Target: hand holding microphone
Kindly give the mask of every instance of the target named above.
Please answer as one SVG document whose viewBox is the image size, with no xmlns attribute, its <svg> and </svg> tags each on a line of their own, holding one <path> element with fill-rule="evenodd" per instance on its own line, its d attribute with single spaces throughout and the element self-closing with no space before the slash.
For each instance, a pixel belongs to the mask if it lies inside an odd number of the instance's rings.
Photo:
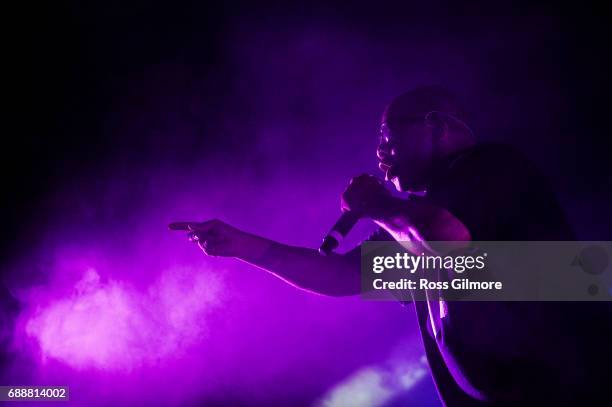
<svg viewBox="0 0 612 407">
<path fill-rule="evenodd" d="M 364 174 L 357 177 L 352 178 L 341 197 L 341 208 L 343 212 L 352 212 L 362 217 L 377 218 L 385 208 L 388 199 L 392 197 L 391 193 L 385 186 L 384 181 L 377 177 L 368 174 Z"/>
<path fill-rule="evenodd" d="M 357 177 L 353 178 L 341 196 L 341 208 L 343 212 L 341 216 L 324 239 L 319 251 L 322 255 L 328 255 L 339 246 L 341 240 L 345 237 L 360 218 L 367 217 L 375 219 L 381 216 L 387 206 L 386 204 L 392 197 L 391 193 L 385 186 L 383 181 L 378 178 L 368 174 L 364 174 Z"/>
</svg>

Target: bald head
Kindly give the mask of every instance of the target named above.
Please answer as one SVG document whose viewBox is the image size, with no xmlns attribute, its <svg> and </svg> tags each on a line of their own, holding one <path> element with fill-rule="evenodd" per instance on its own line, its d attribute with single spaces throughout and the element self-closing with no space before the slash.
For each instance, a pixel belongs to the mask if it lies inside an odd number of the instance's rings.
<svg viewBox="0 0 612 407">
<path fill-rule="evenodd" d="M 399 190 L 417 191 L 427 189 L 428 180 L 437 162 L 445 157 L 474 144 L 473 134 L 465 122 L 465 114 L 455 97 L 443 88 L 435 86 L 428 86 L 414 89 L 395 98 L 386 108 L 383 114 L 380 132 L 381 136 L 378 152 L 379 166 L 385 173 L 386 178 L 394 183 Z"/>
<path fill-rule="evenodd" d="M 444 88 L 436 86 L 427 86 L 425 87 L 420 87 L 402 94 L 394 99 L 386 108 L 383 115 L 383 121 L 391 121 L 404 118 L 423 117 L 430 112 L 435 111 L 445 113 L 464 121 L 466 115 L 454 96 Z"/>
</svg>

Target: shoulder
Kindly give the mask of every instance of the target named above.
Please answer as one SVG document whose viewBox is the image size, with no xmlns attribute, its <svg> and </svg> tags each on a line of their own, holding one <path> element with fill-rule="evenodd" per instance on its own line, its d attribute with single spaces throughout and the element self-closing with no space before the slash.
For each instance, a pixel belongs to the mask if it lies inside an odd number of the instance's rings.
<svg viewBox="0 0 612 407">
<path fill-rule="evenodd" d="M 525 155 L 517 149 L 509 145 L 494 143 L 482 143 L 474 146 L 466 150 L 453 159 L 449 164 L 450 168 L 455 169 L 470 167 L 481 167 L 485 166 L 491 169 L 499 168 L 518 167 L 524 169 L 526 166 L 531 167 L 531 163 Z"/>
<path fill-rule="evenodd" d="M 449 177 L 455 181 L 460 181 L 492 183 L 503 182 L 505 183 L 526 182 L 526 180 L 540 180 L 541 176 L 540 172 L 537 168 L 522 152 L 511 146 L 500 144 L 487 143 L 477 145 L 463 152 L 450 161 L 444 171 Z"/>
</svg>

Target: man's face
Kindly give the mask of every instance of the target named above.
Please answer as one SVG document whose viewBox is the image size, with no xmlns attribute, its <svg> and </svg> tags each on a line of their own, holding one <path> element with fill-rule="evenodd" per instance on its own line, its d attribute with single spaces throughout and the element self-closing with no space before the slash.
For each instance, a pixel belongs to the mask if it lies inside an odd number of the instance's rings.
<svg viewBox="0 0 612 407">
<path fill-rule="evenodd" d="M 423 116 L 408 116 L 399 118 L 393 118 L 383 117 L 380 129 L 380 139 L 377 154 L 379 161 L 379 168 L 385 172 L 385 178 L 393 183 L 399 191 L 421 191 L 426 189 L 426 183 L 432 164 L 432 157 L 433 147 L 430 127 L 426 125 Z"/>
</svg>

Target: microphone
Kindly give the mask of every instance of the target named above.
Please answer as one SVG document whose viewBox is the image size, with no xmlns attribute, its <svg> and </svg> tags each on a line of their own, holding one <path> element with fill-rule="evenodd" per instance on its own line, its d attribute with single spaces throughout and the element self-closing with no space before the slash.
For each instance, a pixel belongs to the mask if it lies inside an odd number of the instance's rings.
<svg viewBox="0 0 612 407">
<path fill-rule="evenodd" d="M 323 242 L 319 249 L 319 254 L 326 256 L 328 255 L 337 248 L 343 239 L 355 225 L 361 217 L 351 211 L 347 211 L 342 214 L 338 220 L 332 227 L 326 236 L 324 237 Z"/>
</svg>

